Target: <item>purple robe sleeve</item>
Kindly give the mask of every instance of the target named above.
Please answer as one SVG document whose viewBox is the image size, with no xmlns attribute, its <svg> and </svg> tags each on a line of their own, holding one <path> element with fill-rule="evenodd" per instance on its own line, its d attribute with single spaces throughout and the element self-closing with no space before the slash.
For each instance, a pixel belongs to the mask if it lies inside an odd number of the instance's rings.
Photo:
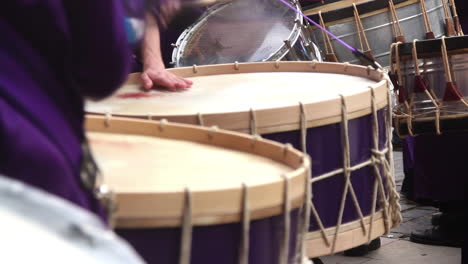
<svg viewBox="0 0 468 264">
<path fill-rule="evenodd" d="M 125 32 L 123 22 L 123 11 L 121 6 L 116 4 L 114 0 L 82 0 L 78 1 L 64 1 L 64 5 L 67 12 L 67 16 L 69 23 L 72 46 L 72 59 L 71 64 L 73 75 L 72 77 L 83 95 L 95 98 L 101 98 L 107 96 L 115 90 L 125 79 L 127 74 L 130 70 L 130 63 L 131 53 L 125 36 Z"/>
</svg>

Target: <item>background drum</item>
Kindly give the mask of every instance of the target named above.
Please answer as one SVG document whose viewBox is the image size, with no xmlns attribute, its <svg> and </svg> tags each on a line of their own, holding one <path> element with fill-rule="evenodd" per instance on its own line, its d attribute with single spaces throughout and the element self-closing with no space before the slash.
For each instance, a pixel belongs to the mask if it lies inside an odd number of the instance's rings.
<svg viewBox="0 0 468 264">
<path fill-rule="evenodd" d="M 13 180 L 0 176 L 0 217 L 1 221 L 0 230 L 0 247 L 2 252 L 0 258 L 2 263 L 112 263 L 144 263 L 125 242 L 118 238 L 102 224 L 98 218 L 68 202 L 34 188 Z"/>
<path fill-rule="evenodd" d="M 219 4 L 211 8 L 196 22 L 182 33 L 174 47 L 172 59 L 176 67 L 198 65 L 244 62 L 287 60 L 321 60 L 320 53 L 311 40 L 308 31 L 304 30 L 303 18 L 278 1 L 259 1 L 238 0 L 230 2 Z"/>
<path fill-rule="evenodd" d="M 468 37 L 463 36 L 443 39 L 417 41 L 411 44 L 394 45 L 398 50 L 395 54 L 395 70 L 401 84 L 398 90 L 399 104 L 395 109 L 395 125 L 398 133 L 402 136 L 422 134 L 438 134 L 449 132 L 468 130 L 468 81 L 467 76 L 468 56 L 466 50 L 468 46 Z"/>
<path fill-rule="evenodd" d="M 345 250 L 365 243 L 387 232 L 399 222 L 398 196 L 394 188 L 390 138 L 391 111 L 388 107 L 390 98 L 385 73 L 365 67 L 345 64 L 308 62 L 267 62 L 181 68 L 170 70 L 176 74 L 190 79 L 195 83 L 191 89 L 178 93 L 170 93 L 162 91 L 140 92 L 139 75 L 131 76 L 128 82 L 110 98 L 100 102 L 87 104 L 87 111 L 101 114 L 153 119 L 165 118 L 171 121 L 209 126 L 216 125 L 222 128 L 255 134 L 284 143 L 290 143 L 311 155 L 313 160 L 311 185 L 313 193 L 311 227 L 307 236 L 307 254 L 311 257 L 325 255 Z"/>
<path fill-rule="evenodd" d="M 129 241 L 148 263 L 302 263 L 302 236 L 306 230 L 308 213 L 299 208 L 309 199 L 307 185 L 310 163 L 306 156 L 288 146 L 241 134 L 197 127 L 137 120 L 97 117 L 87 117 L 87 128 L 90 145 L 103 172 L 104 180 L 116 192 L 118 207 L 116 214 L 117 233 Z"/>
<path fill-rule="evenodd" d="M 319 10 L 323 10 L 321 14 L 325 27 L 331 32 L 352 46 L 372 54 L 382 66 L 389 66 L 389 48 L 396 38 L 401 41 L 405 38 L 408 42 L 417 39 L 424 40 L 428 32 L 432 32 L 435 37 L 439 37 L 445 34 L 445 25 L 446 17 L 442 0 L 428 0 L 422 1 L 427 12 L 423 12 L 420 0 L 394 0 L 394 14 L 389 7 L 389 1 L 363 1 L 355 0 L 353 1 L 346 1 L 334 2 L 328 5 L 324 5 L 303 11 L 316 22 L 320 22 Z M 338 61 L 342 62 L 359 63 L 356 57 L 348 50 L 335 40 L 329 38 L 331 44 L 327 45 L 327 39 L 319 29 L 311 27 L 313 39 L 326 54 L 327 60 L 333 60 L 331 54 L 335 55 Z M 357 17 L 354 12 L 353 3 L 356 3 Z M 362 32 L 357 25 L 362 24 Z M 426 14 L 428 26 L 424 20 Z"/>
</svg>

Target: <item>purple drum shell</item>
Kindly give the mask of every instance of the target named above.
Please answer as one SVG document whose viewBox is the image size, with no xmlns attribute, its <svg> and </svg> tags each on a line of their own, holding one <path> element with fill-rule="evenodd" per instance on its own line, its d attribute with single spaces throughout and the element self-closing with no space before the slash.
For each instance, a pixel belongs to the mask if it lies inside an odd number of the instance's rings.
<svg viewBox="0 0 468 264">
<path fill-rule="evenodd" d="M 309 128 L 307 131 L 307 152 L 311 156 L 312 172 L 312 177 L 319 176 L 329 172 L 343 167 L 343 150 L 341 140 L 341 124 L 337 123 L 319 127 Z M 325 228 L 336 226 L 338 222 L 338 216 L 341 199 L 343 193 L 345 180 L 343 174 L 340 174 L 327 179 L 313 183 L 312 188 L 313 202 Z M 358 164 L 369 159 L 371 155 L 371 150 L 373 146 L 372 121 L 372 114 L 351 120 L 348 122 L 351 166 Z M 351 181 L 364 216 L 370 215 L 372 211 L 373 188 L 375 176 L 373 168 L 370 165 L 351 173 Z M 301 149 L 300 138 L 300 131 L 293 131 L 262 135 L 262 137 L 272 140 L 284 143 L 291 143 L 296 149 Z M 387 139 L 386 130 L 386 115 L 389 113 L 387 109 L 378 110 L 379 136 L 379 149 L 383 151 Z M 342 222 L 343 224 L 360 219 L 348 190 Z M 313 231 L 318 230 L 318 226 L 314 217 L 312 215 L 311 219 L 309 231 Z M 376 210 L 380 209 L 378 201 Z"/>
<path fill-rule="evenodd" d="M 242 228 L 241 223 L 232 223 L 210 226 L 199 226 L 193 227 L 191 254 L 191 259 L 190 263 L 195 264 L 220 263 L 227 264 L 233 264 L 238 263 L 239 249 Z M 117 229 L 116 232 L 130 243 L 143 258 L 147 262 L 151 264 L 156 263 L 167 264 L 178 263 L 180 246 L 181 228 L 155 228 L 153 229 Z M 249 245 L 249 263 L 268 264 L 279 264 L 278 259 L 281 238 L 283 233 L 284 221 L 284 215 L 279 215 L 268 218 L 250 221 Z M 288 263 L 295 263 L 295 258 L 298 222 L 300 222 L 299 213 L 300 209 L 295 209 L 290 212 L 290 225 L 289 254 Z"/>
</svg>

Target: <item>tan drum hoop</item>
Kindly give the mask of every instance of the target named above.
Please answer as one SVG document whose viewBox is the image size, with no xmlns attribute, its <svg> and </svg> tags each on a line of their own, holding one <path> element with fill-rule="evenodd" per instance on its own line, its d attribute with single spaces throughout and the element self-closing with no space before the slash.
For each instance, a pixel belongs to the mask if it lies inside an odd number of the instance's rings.
<svg viewBox="0 0 468 264">
<path fill-rule="evenodd" d="M 137 114 L 100 112 L 87 109 L 87 113 L 98 114 L 105 114 L 113 116 L 130 117 L 157 120 L 166 119 L 172 122 L 209 126 L 215 125 L 223 129 L 258 134 L 281 132 L 320 126 L 336 123 L 342 119 L 342 98 L 338 94 L 332 99 L 314 103 L 299 102 L 295 105 L 266 109 L 247 109 L 237 112 L 204 114 L 204 113 L 177 115 L 159 115 L 155 113 Z M 372 106 L 371 89 L 374 90 L 377 111 L 388 105 L 388 87 L 387 76 L 384 72 L 367 67 L 342 63 L 316 62 L 264 62 L 260 63 L 242 63 L 188 67 L 168 70 L 179 76 L 188 78 L 193 77 L 226 74 L 255 73 L 296 72 L 329 73 L 360 77 L 375 81 L 374 85 L 364 88 L 358 93 L 350 95 L 343 95 L 343 99 L 346 103 L 347 117 L 350 120 L 370 114 Z M 139 74 L 130 74 L 126 84 L 140 84 Z"/>
<path fill-rule="evenodd" d="M 294 170 L 283 175 L 283 180 L 250 186 L 234 186 L 230 189 L 202 191 L 204 190 L 189 191 L 191 198 L 191 220 L 194 225 L 208 225 L 241 222 L 243 210 L 242 204 L 247 203 L 249 210 L 250 219 L 258 219 L 283 214 L 286 203 L 291 209 L 300 207 L 308 197 L 308 185 L 310 162 L 307 156 L 289 146 L 255 137 L 227 131 L 221 131 L 216 128 L 204 128 L 187 125 L 173 124 L 166 121 L 160 122 L 120 118 L 107 118 L 100 116 L 86 116 L 86 131 L 146 136 L 181 140 L 235 150 L 265 157 L 293 168 Z M 187 193 L 182 190 L 178 192 L 144 193 L 116 193 L 118 208 L 116 215 L 116 223 L 118 228 L 172 227 L 181 226 Z M 153 201 L 167 201 L 170 205 L 158 203 Z M 219 203 L 225 203 L 220 210 Z M 245 193 L 248 193 L 247 199 Z"/>
</svg>

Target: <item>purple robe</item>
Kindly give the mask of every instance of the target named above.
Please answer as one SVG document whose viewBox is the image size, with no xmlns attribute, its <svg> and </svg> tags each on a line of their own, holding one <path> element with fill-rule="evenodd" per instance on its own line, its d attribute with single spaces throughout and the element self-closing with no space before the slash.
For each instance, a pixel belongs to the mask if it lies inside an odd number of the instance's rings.
<svg viewBox="0 0 468 264">
<path fill-rule="evenodd" d="M 3 41 L 0 41 L 0 173 L 20 180 L 59 196 L 103 216 L 101 208 L 90 192 L 84 189 L 80 180 L 81 146 L 84 137 L 83 124 L 83 96 L 101 98 L 110 94 L 124 81 L 129 70 L 129 51 L 122 20 L 122 8 L 115 1 L 107 0 L 54 1 L 50 0 L 17 0 L 3 2 L 0 11 L 0 31 Z"/>
</svg>

